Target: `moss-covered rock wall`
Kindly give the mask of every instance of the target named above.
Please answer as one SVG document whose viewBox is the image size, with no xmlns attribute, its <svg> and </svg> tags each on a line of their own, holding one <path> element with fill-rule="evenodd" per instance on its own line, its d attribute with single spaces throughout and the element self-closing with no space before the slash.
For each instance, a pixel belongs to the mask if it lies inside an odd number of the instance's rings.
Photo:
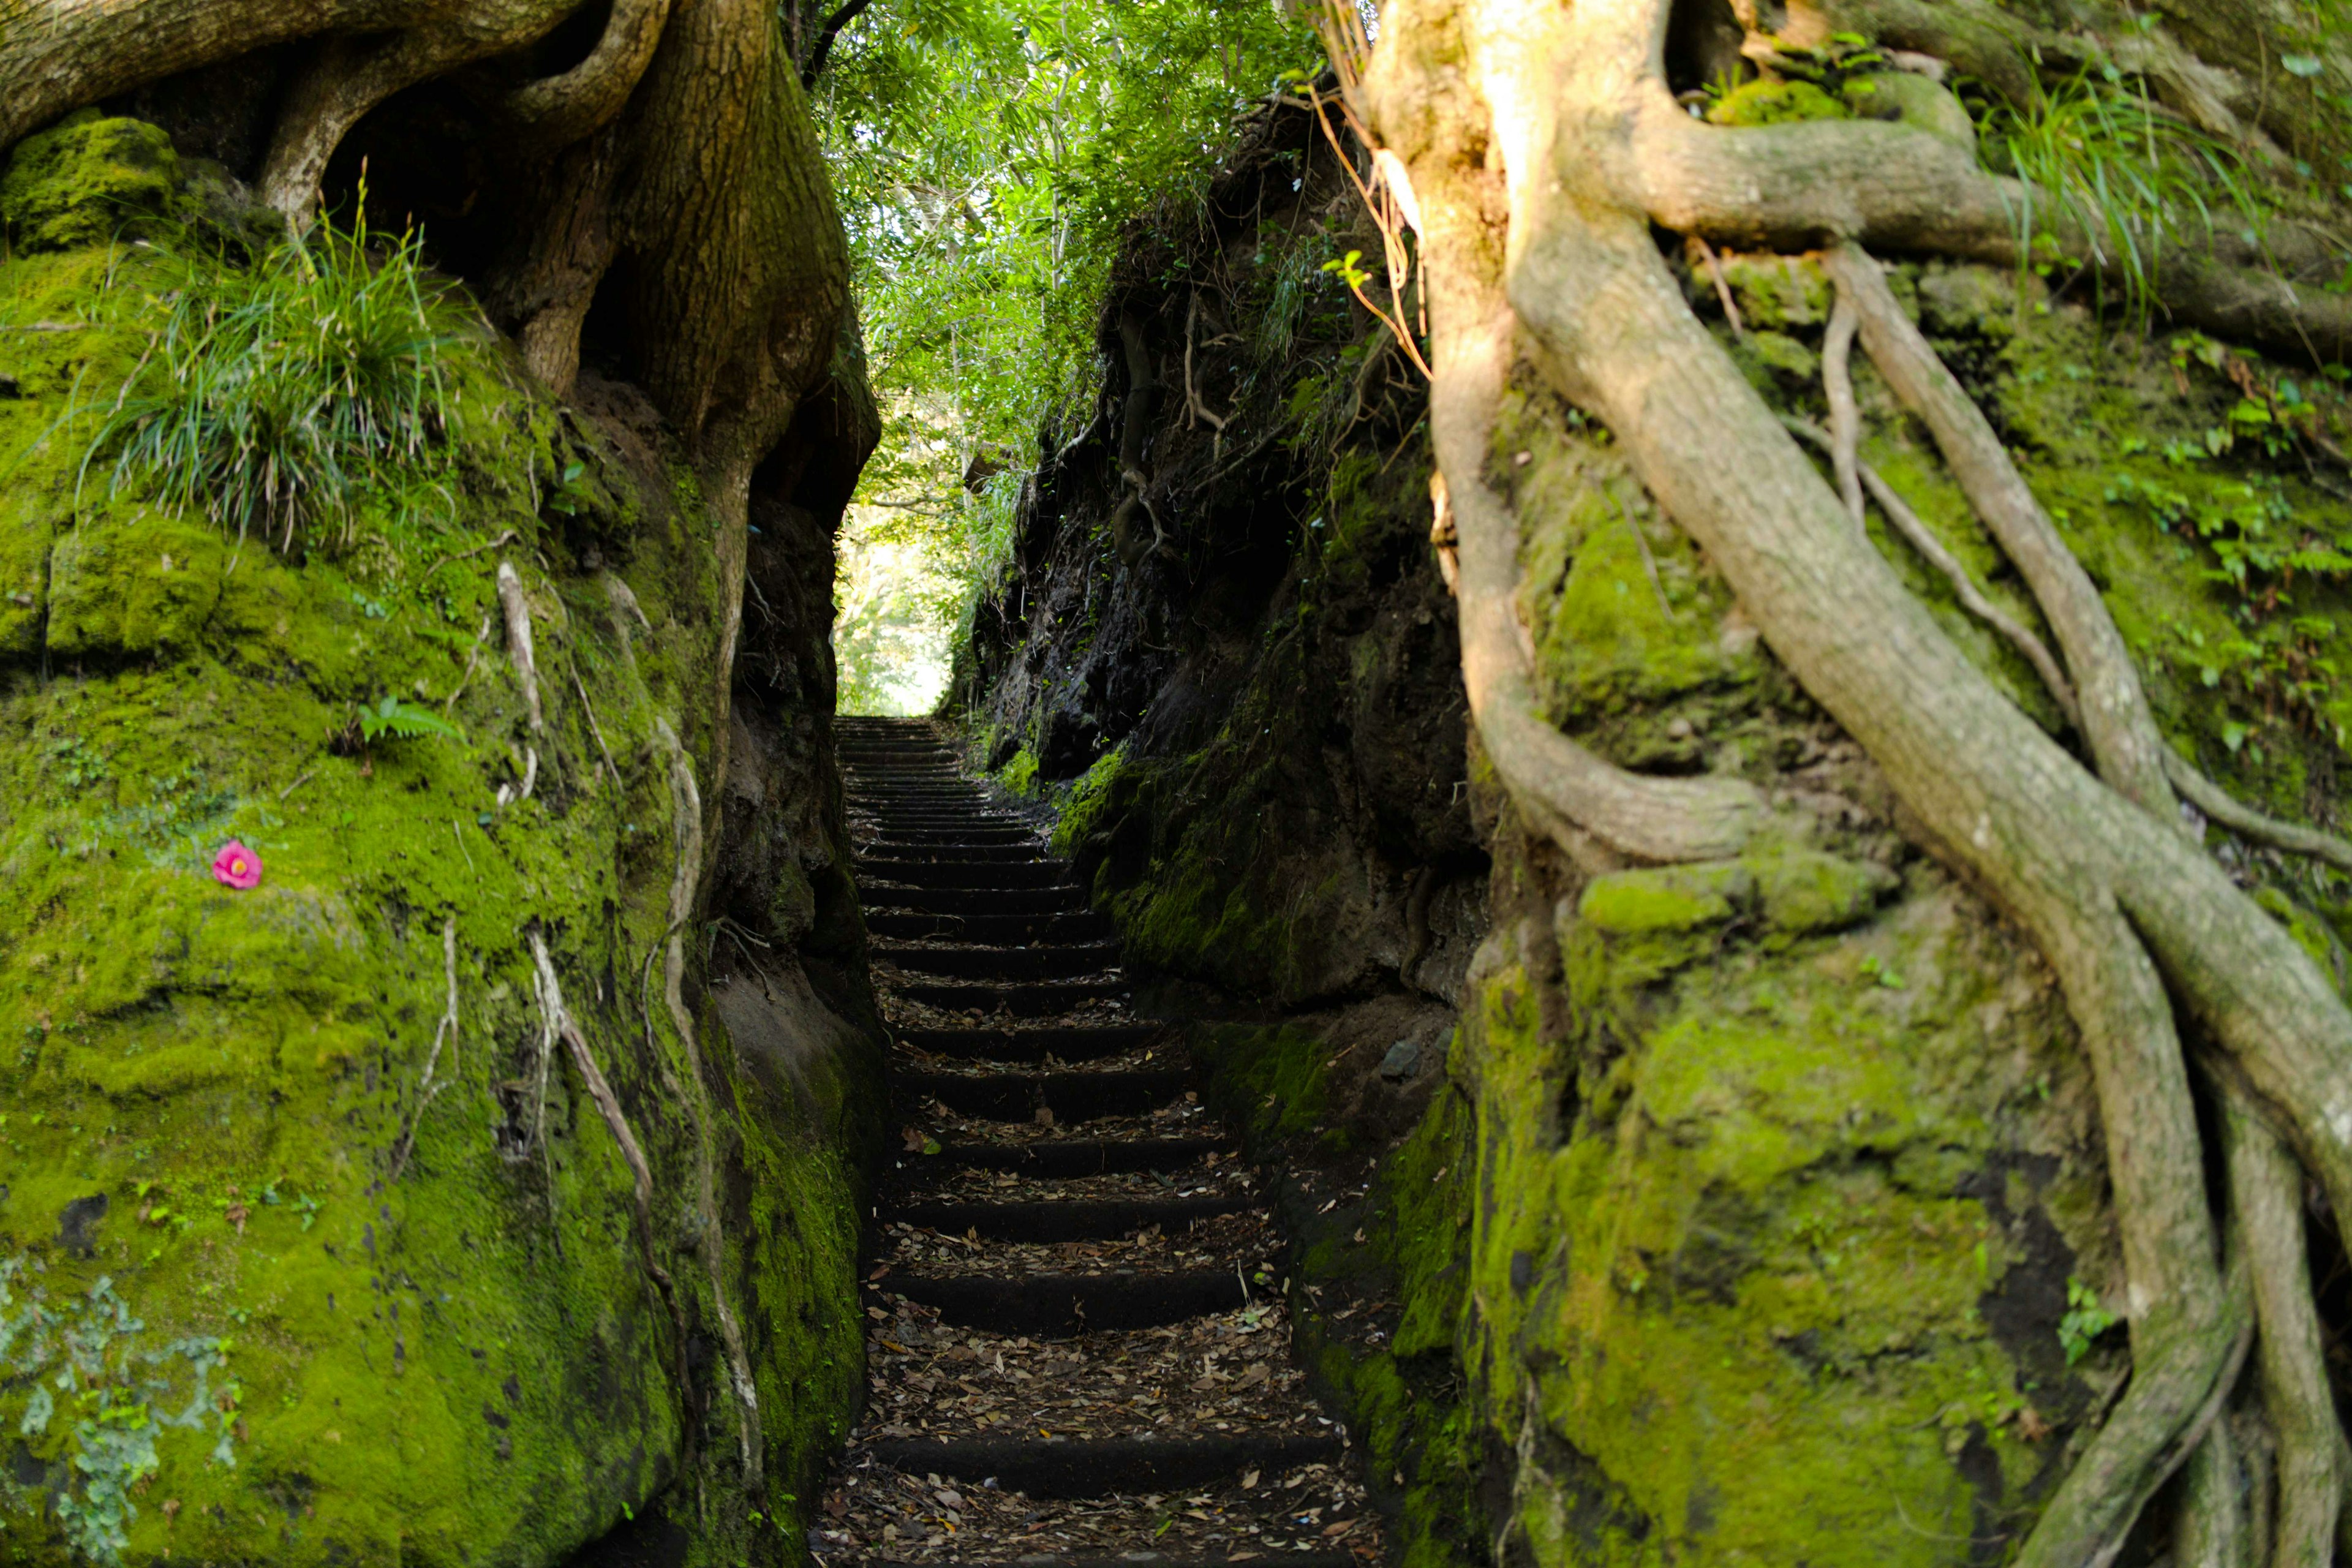
<svg viewBox="0 0 2352 1568">
<path fill-rule="evenodd" d="M 615 1531 L 677 1562 L 797 1559 L 800 1497 L 852 1412 L 862 1374 L 852 1271 L 878 1058 L 830 753 L 829 528 L 872 434 L 858 365 L 845 360 L 759 487 L 755 551 L 771 612 L 747 627 L 724 786 L 711 707 L 724 622 L 717 518 L 646 398 L 591 370 L 568 405 L 551 401 L 488 336 L 448 360 L 443 479 L 407 507 L 364 516 L 352 547 L 286 550 L 114 481 L 91 432 L 153 344 L 157 298 L 246 263 L 194 204 L 235 199 L 226 171 L 180 165 L 154 127 L 101 120 L 25 143 L 0 188 L 14 249 L 0 260 L 0 1556 L 12 1563 L 550 1564 Z M 644 1157 L 651 1192 L 641 1235 L 631 1164 L 579 1064 L 584 1050 Z M 498 574 L 513 573 L 537 657 L 535 702 L 515 659 Z M 721 1307 L 745 1343 L 762 1441 L 746 1453 L 747 1402 L 730 1388 Z M 683 870 L 726 921 L 671 916 L 688 816 L 704 857 Z M 702 1072 L 665 1002 L 667 939 L 686 956 L 682 998 Z M 226 886 L 210 868 L 231 839 L 259 860 L 257 886 Z M 102 189 L 60 189 L 74 170 L 120 175 Z M 678 775 L 697 781 L 699 813 L 679 807 Z"/>
</svg>

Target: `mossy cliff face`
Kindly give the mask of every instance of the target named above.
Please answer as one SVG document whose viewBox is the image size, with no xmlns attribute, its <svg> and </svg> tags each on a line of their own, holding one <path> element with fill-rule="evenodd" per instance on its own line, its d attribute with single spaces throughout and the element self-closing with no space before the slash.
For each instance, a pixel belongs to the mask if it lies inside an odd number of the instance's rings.
<svg viewBox="0 0 2352 1568">
<path fill-rule="evenodd" d="M 588 376 L 572 407 L 535 394 L 493 344 L 453 387 L 459 483 L 402 544 L 294 560 L 81 472 L 89 419 L 140 358 L 147 253 L 110 244 L 121 210 L 21 200 L 25 156 L 5 184 L 22 252 L 0 264 L 12 331 L 0 347 L 0 1412 L 12 1458 L 0 1484 L 0 1555 L 13 1563 L 552 1563 L 620 1526 L 689 1562 L 797 1557 L 798 1493 L 851 1410 L 860 1369 L 851 1267 L 873 1063 L 855 966 L 800 963 L 813 920 L 785 931 L 766 963 L 822 1029 L 783 1071 L 702 982 L 703 926 L 688 930 L 686 990 L 706 1069 L 698 1086 L 663 1002 L 662 945 L 678 855 L 673 762 L 700 781 L 709 857 L 736 889 L 775 889 L 761 836 L 788 844 L 805 884 L 841 858 L 838 805 L 811 782 L 830 776 L 828 685 L 773 695 L 767 719 L 805 733 L 794 769 L 756 756 L 715 790 L 710 704 L 722 615 L 716 521 L 641 396 Z M 629 1165 L 549 1020 L 533 939 L 650 1165 L 652 1255 L 674 1282 L 687 1340 L 640 1260 Z M 758 1384 L 764 1480 L 746 1488 L 702 1237 L 712 1230 Z M 535 639 L 543 726 L 532 726 L 493 583 L 502 560 L 519 574 Z M 354 718 L 389 697 L 446 717 L 462 735 L 362 740 Z M 260 885 L 235 890 L 208 869 L 231 837 L 259 853 Z M 718 1211 L 700 1211 L 696 1095 L 706 1100 Z M 836 905 L 823 940 L 852 954 L 862 939 Z M 121 121 L 94 158 L 155 139 Z"/>
<path fill-rule="evenodd" d="M 1495 858 L 1491 931 L 1474 964 L 1450 1077 L 1475 1119 L 1467 1310 L 1458 1345 L 1486 1443 L 1509 1458 L 1509 1498 L 1492 1521 L 1504 1555 L 1552 1563 L 1976 1563 L 2013 1548 L 2129 1368 L 2115 1315 L 2124 1300 L 2092 1089 L 2070 1019 L 2032 944 L 1917 848 L 1877 770 L 1793 688 L 1705 560 L 1655 512 L 1604 435 L 1559 405 L 1523 370 L 1493 458 L 1532 527 L 1522 542 L 1523 607 L 1551 719 L 1623 764 L 1751 778 L 1801 826 L 1732 862 L 1584 876 L 1521 825 L 1483 766 L 1471 771 Z M 2341 428 L 2333 384 L 2191 336 L 2142 343 L 2001 272 L 1940 265 L 1897 279 L 1923 325 L 1991 413 L 2116 614 L 2173 741 L 2241 795 L 2302 820 L 2337 822 L 2342 684 L 2306 677 L 2342 658 L 2351 519 L 2337 479 L 2305 468 L 2279 427 Z M 1735 258 L 1725 268 L 1748 331 L 1727 344 L 1770 402 L 1822 423 L 1818 353 L 1828 291 L 1810 263 Z M 1967 511 L 1927 438 L 1863 366 L 1864 450 L 2001 604 L 2031 623 L 2032 606 Z M 2213 839 L 2282 919 L 2343 972 L 2341 883 Z M 1963 645 L 2042 723 L 2059 721 L 2027 666 L 1959 612 L 1948 587 L 1873 515 L 1872 537 Z"/>
</svg>

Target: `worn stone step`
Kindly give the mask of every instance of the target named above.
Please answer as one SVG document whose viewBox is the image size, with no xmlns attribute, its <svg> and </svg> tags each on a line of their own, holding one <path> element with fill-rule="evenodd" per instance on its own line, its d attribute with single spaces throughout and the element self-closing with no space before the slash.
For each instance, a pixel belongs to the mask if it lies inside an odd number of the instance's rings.
<svg viewBox="0 0 2352 1568">
<path fill-rule="evenodd" d="M 860 880 L 887 881 L 907 887 L 990 889 L 1029 889 L 1067 885 L 1070 873 L 1066 863 L 1053 861 L 1005 862 L 974 861 L 940 861 L 933 862 L 900 862 L 887 867 L 862 866 Z"/>
<path fill-rule="evenodd" d="M 971 1275 L 894 1272 L 867 1289 L 900 1296 L 938 1310 L 949 1325 L 1039 1337 L 1151 1328 L 1245 1307 L 1253 1298 L 1243 1284 L 1250 1265 L 1234 1268 L 1092 1275 L 1034 1274 L 1013 1278 Z"/>
<path fill-rule="evenodd" d="M 1076 1122 L 1099 1117 L 1142 1115 L 1181 1099 L 1198 1080 L 1190 1067 L 1114 1070 L 1033 1073 L 1011 1072 L 983 1076 L 908 1070 L 893 1073 L 892 1083 L 902 1098 L 911 1100 L 934 1100 L 960 1113 L 997 1121 L 1031 1121 L 1040 1109 L 1050 1110 L 1058 1122 Z"/>
<path fill-rule="evenodd" d="M 936 1056 L 1022 1063 L 1042 1062 L 1049 1057 L 1060 1061 L 1075 1062 L 1111 1056 L 1147 1046 L 1165 1033 L 1164 1026 L 1152 1024 L 1050 1027 L 903 1028 L 893 1031 L 899 1041 L 911 1049 Z"/>
<path fill-rule="evenodd" d="M 860 866 L 876 868 L 877 874 L 887 875 L 887 867 L 946 863 L 1026 863 L 1050 860 L 1044 844 L 1034 841 L 998 844 L 950 840 L 934 843 L 870 842 L 859 849 L 858 859 Z"/>
<path fill-rule="evenodd" d="M 973 945 L 949 948 L 901 946 L 887 942 L 876 944 L 875 956 L 908 972 L 988 980 L 1013 981 L 1067 978 L 1095 974 L 1119 963 L 1119 946 L 1115 942 L 1095 942 L 1003 947 Z"/>
<path fill-rule="evenodd" d="M 996 984 L 915 983 L 896 986 L 896 994 L 922 1005 L 958 1011 L 977 1011 L 984 1016 L 1004 1011 L 1017 1018 L 1048 1016 L 1070 1010 L 1087 1001 L 1114 999 L 1124 994 L 1128 984 L 1123 979 L 1106 978 L 1098 981 L 1076 980 Z"/>
<path fill-rule="evenodd" d="M 874 936 L 904 940 L 961 940 L 992 947 L 1031 942 L 1081 942 L 1106 940 L 1111 929 L 1104 917 L 1091 913 L 1025 915 L 940 915 L 879 910 L 867 912 L 866 928 Z"/>
<path fill-rule="evenodd" d="M 933 828 L 909 828 L 894 826 L 860 840 L 866 848 L 877 849 L 904 847 L 928 849 L 945 844 L 967 843 L 984 844 L 1043 844 L 1045 837 L 1039 829 L 1017 818 L 996 818 Z"/>
<path fill-rule="evenodd" d="M 997 1171 L 1045 1180 L 1139 1172 L 1171 1173 L 1191 1172 L 1212 1152 L 1225 1154 L 1234 1152 L 1232 1141 L 1213 1137 L 1151 1139 L 1050 1139 L 1024 1144 L 945 1142 L 937 1155 L 901 1156 L 899 1169 L 919 1173 L 930 1165 Z"/>
<path fill-rule="evenodd" d="M 1118 1239 L 1158 1226 L 1166 1235 L 1184 1231 L 1202 1220 L 1244 1212 L 1259 1205 L 1245 1194 L 1186 1198 L 1045 1201 L 992 1204 L 987 1203 L 909 1201 L 882 1207 L 882 1218 L 961 1237 L 975 1233 L 983 1241 L 1042 1243 Z"/>
<path fill-rule="evenodd" d="M 973 1486 L 992 1478 L 1000 1488 L 1040 1498 L 1092 1497 L 1124 1493 L 1169 1492 L 1203 1486 L 1253 1469 L 1273 1473 L 1313 1463 L 1337 1463 L 1346 1446 L 1336 1434 L 1240 1434 L 1190 1437 L 1136 1436 L 1102 1438 L 980 1437 L 917 1437 L 877 1439 L 864 1446 L 876 1463 L 915 1474 L 936 1473 Z M 1256 1560 L 1265 1563 L 1309 1563 L 1319 1554 L 1283 1552 Z M 1102 1560 L 1127 1565 L 1150 1561 L 1123 1554 Z M 1018 1558 L 1025 1565 L 1060 1560 Z"/>
<path fill-rule="evenodd" d="M 861 887 L 861 898 L 867 910 L 947 915 L 1084 913 L 1090 910 L 1085 890 L 1071 883 L 1059 886 L 1024 889 L 961 889 L 905 887 Z"/>
<path fill-rule="evenodd" d="M 1278 1552 L 1247 1552 L 1238 1556 L 1211 1555 L 1181 1556 L 1150 1552 L 1081 1553 L 1029 1552 L 1005 1559 L 962 1557 L 953 1560 L 972 1568 L 1242 1568 L 1244 1563 L 1259 1568 L 1363 1568 L 1353 1555 L 1339 1552 L 1286 1551 Z M 835 1561 L 832 1568 L 905 1568 L 904 1564 L 879 1559 L 845 1558 Z"/>
<path fill-rule="evenodd" d="M 992 827 L 1019 826 L 1034 830 L 1034 825 L 1017 814 L 996 806 L 977 805 L 961 811 L 867 809 L 863 817 L 883 834 L 914 830 L 928 832 L 953 831 L 969 827 Z"/>
</svg>

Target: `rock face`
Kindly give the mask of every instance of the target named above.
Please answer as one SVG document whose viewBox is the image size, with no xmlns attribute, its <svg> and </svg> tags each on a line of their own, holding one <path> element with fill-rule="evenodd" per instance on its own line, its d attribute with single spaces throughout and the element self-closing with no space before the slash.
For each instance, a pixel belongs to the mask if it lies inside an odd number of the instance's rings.
<svg viewBox="0 0 2352 1568">
<path fill-rule="evenodd" d="M 754 557 L 772 612 L 745 629 L 726 772 L 709 700 L 722 655 L 718 531 L 688 465 L 635 389 L 585 374 L 572 405 L 549 401 L 488 338 L 450 353 L 436 484 L 371 501 L 350 544 L 285 551 L 110 482 L 110 456 L 84 465 L 100 411 L 152 344 L 141 291 L 212 288 L 236 263 L 193 241 L 172 257 L 121 246 L 124 192 L 188 232 L 230 188 L 189 178 L 154 126 L 97 119 L 25 143 L 0 184 L 11 234 L 0 387 L 0 1410 L 13 1446 L 0 1500 L 9 1562 L 551 1563 L 613 1531 L 739 1562 L 789 1556 L 784 1526 L 857 1398 L 859 1341 L 852 1279 L 878 1055 L 831 757 L 828 533 L 871 434 L 858 366 L 845 362 L 760 485 Z M 258 853 L 260 884 L 233 889 L 208 869 L 228 838 Z M 712 926 L 672 915 L 679 884 L 728 918 L 710 969 Z M 624 1130 L 641 1152 L 649 1190 L 640 1211 Z M 730 1379 L 729 1318 L 753 1386 Z M 514 658 L 528 627 L 535 694 Z"/>
<path fill-rule="evenodd" d="M 1411 1558 L 1584 1563 L 1990 1562 L 2013 1547 L 2130 1371 L 2096 1108 L 2072 1024 L 2031 943 L 1917 844 L 1877 770 L 1783 672 L 1706 560 L 1659 513 L 1606 436 L 1520 374 L 1489 467 L 1523 517 L 1521 621 L 1550 721 L 1626 767 L 1752 779 L 1801 825 L 1734 862 L 1583 873 L 1516 813 L 1464 731 L 1411 377 L 1384 395 L 1369 340 L 1291 300 L 1284 283 L 1372 237 L 1300 229 L 1283 195 L 1304 160 L 1271 129 L 1221 177 L 1199 239 L 1138 238 L 1121 277 L 1199 279 L 1197 289 L 1130 282 L 1104 318 L 1104 352 L 1126 366 L 1089 428 L 1048 452 L 1026 492 L 1016 568 L 980 615 L 963 695 L 988 763 L 1055 799 L 1059 828 L 1139 961 L 1226 995 L 1235 1016 L 1195 1041 L 1224 1110 L 1279 1159 L 1347 1174 L 1346 1207 L 1291 1203 L 1295 1299 L 1306 1349 L 1372 1447 Z M 2294 819 L 2335 824 L 2350 701 L 2327 660 L 2347 620 L 2352 523 L 2339 476 L 2275 429 L 2303 423 L 2339 446 L 2347 411 L 2328 385 L 2191 333 L 2150 349 L 2006 272 L 1940 264 L 1902 272 L 1897 288 L 1994 417 L 2115 610 L 2173 742 L 2243 797 Z M 1774 405 L 1818 422 L 1826 285 L 1805 260 L 1727 257 L 1719 266 L 1745 324 L 1724 342 Z M 2012 616 L 2033 613 L 1917 429 L 1863 366 L 1864 452 Z M 2348 907 L 2343 882 L 2212 836 L 2213 847 L 2340 976 Z M 1872 535 L 1960 642 L 2047 728 L 2061 721 L 2032 673 L 1874 513 Z M 1138 499 L 1119 420 L 1139 401 L 1150 419 Z M 1307 170 L 1299 202 L 1338 228 L 1353 208 Z M 1686 280 L 1703 311 L 1718 297 L 1703 264 Z"/>
</svg>

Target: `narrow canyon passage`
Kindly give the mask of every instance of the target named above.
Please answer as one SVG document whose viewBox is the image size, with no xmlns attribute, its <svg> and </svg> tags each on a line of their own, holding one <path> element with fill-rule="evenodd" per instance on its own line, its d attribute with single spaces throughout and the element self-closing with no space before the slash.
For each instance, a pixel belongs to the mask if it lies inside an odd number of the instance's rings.
<svg viewBox="0 0 2352 1568">
<path fill-rule="evenodd" d="M 889 1078 L 898 1144 L 878 1194 L 866 1289 L 868 1391 L 865 1415 L 828 1489 L 812 1543 L 821 1560 L 1234 1561 L 1270 1552 L 1320 1568 L 1380 1560 L 1381 1542 L 1345 1432 L 1307 1396 L 1291 1357 L 1281 1243 L 1238 1148 L 1203 1108 L 1176 1027 L 1131 1010 L 1108 927 L 1033 826 L 959 773 L 953 751 L 926 721 L 844 720 L 839 730 L 852 826 L 890 1047 Z"/>
</svg>

